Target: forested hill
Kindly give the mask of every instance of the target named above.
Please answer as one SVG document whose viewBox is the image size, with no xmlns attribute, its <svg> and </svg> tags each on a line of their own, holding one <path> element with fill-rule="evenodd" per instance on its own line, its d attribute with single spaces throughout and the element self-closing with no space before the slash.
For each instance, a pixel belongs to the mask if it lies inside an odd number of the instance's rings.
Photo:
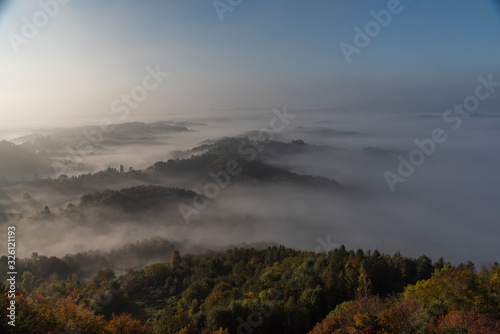
<svg viewBox="0 0 500 334">
<path fill-rule="evenodd" d="M 109 207 L 129 213 L 138 212 L 161 208 L 166 209 L 176 205 L 183 201 L 192 199 L 197 194 L 189 190 L 159 186 L 135 186 L 137 187 L 125 188 L 118 190 L 109 190 L 83 195 L 80 199 L 79 208 Z"/>
<path fill-rule="evenodd" d="M 61 259 L 45 257 L 35 254 L 29 259 L 23 260 L 23 280 L 18 289 L 18 325 L 12 333 L 25 333 L 22 328 L 31 328 L 31 333 L 64 333 L 69 327 L 87 333 L 310 333 L 320 334 L 341 333 L 497 333 L 500 328 L 500 266 L 496 263 L 491 269 L 483 268 L 478 272 L 472 263 L 454 267 L 441 259 L 434 263 L 426 256 L 413 259 L 396 254 L 391 256 L 378 252 L 348 251 L 343 246 L 325 253 L 306 252 L 275 246 L 266 249 L 238 248 L 202 255 L 171 253 L 164 254 L 164 261 L 119 275 L 111 269 L 103 268 L 89 280 L 83 280 L 75 273 L 85 261 L 85 254 Z M 5 317 L 7 298 L 3 293 L 0 304 L 0 316 Z M 47 272 L 48 262 L 56 263 L 60 266 L 52 266 L 54 273 Z M 1 258 L 2 265 L 6 265 L 6 258 Z"/>
<path fill-rule="evenodd" d="M 288 171 L 286 165 L 274 166 L 272 160 L 286 159 L 286 155 L 290 154 L 319 151 L 330 149 L 326 147 L 308 145 L 299 139 L 290 143 L 270 142 L 265 145 L 239 138 L 225 138 L 210 144 L 205 144 L 188 151 L 179 152 L 175 153 L 179 158 L 153 163 L 150 167 L 143 170 L 136 170 L 131 167 L 125 168 L 110 168 L 94 173 L 87 173 L 71 176 L 60 174 L 54 178 L 34 179 L 30 181 L 22 181 L 24 185 L 37 187 L 50 187 L 66 191 L 84 191 L 101 187 L 111 186 L 115 184 L 127 182 L 137 184 L 161 184 L 167 179 L 174 179 L 181 183 L 188 180 L 191 184 L 194 179 L 202 183 L 210 178 L 210 172 L 216 173 L 227 169 L 227 163 L 232 160 L 237 162 L 237 169 L 241 169 L 237 176 L 231 179 L 236 182 L 247 181 L 278 181 L 289 182 L 301 185 L 322 186 L 335 190 L 344 189 L 341 185 L 335 181 L 322 177 L 302 175 Z M 0 185 L 12 186 L 21 183 L 16 181 L 9 182 L 1 179 Z M 29 152 L 13 144 L 5 142 L 4 146 L 16 148 L 28 154 Z"/>
<path fill-rule="evenodd" d="M 0 179 L 5 179 L 5 175 L 12 176 L 19 179 L 25 175 L 49 173 L 51 169 L 49 160 L 41 153 L 33 152 L 26 149 L 18 145 L 16 145 L 4 140 L 0 142 Z"/>
<path fill-rule="evenodd" d="M 73 207 L 79 201 L 82 206 L 95 206 L 123 208 L 125 212 L 135 211 L 131 208 L 139 208 L 141 213 L 148 209 L 155 210 L 167 202 L 178 204 L 181 200 L 188 204 L 196 194 L 190 189 L 197 189 L 203 195 L 203 188 L 207 183 L 220 182 L 228 182 L 227 186 L 286 186 L 295 187 L 299 190 L 323 190 L 330 193 L 345 192 L 351 189 L 325 177 L 299 174 L 288 169 L 286 158 L 288 154 L 328 150 L 328 147 L 309 145 L 300 140 L 293 141 L 289 143 L 269 142 L 260 150 L 258 145 L 263 145 L 244 138 L 225 138 L 210 144 L 206 144 L 184 152 L 177 152 L 180 158 L 159 161 L 142 170 L 137 170 L 130 166 L 119 166 L 92 173 L 73 175 L 60 174 L 55 177 L 42 178 L 34 175 L 31 180 L 14 181 L 0 180 L 0 212 L 11 213 L 31 213 L 40 212 L 45 205 L 61 207 L 65 207 L 70 203 Z M 13 144 L 5 143 L 10 148 L 30 155 L 31 153 Z M 58 198 L 66 199 L 66 202 L 46 203 Z M 17 197 L 9 196 L 17 193 Z"/>
<path fill-rule="evenodd" d="M 307 175 L 301 175 L 289 171 L 283 166 L 277 167 L 272 164 L 273 160 L 285 159 L 288 154 L 293 154 L 319 151 L 329 149 L 325 147 L 308 145 L 301 140 L 295 140 L 290 143 L 285 143 L 274 141 L 263 143 L 252 141 L 245 137 L 240 138 L 225 138 L 211 144 L 207 144 L 194 148 L 190 151 L 179 153 L 184 156 L 188 158 L 157 162 L 148 169 L 166 176 L 191 178 L 195 177 L 205 182 L 209 180 L 209 174 L 227 171 L 229 163 L 236 162 L 235 169 L 239 172 L 231 179 L 239 182 L 250 181 L 260 181 L 289 182 L 299 185 L 305 185 L 328 188 L 336 191 L 344 188 L 336 181 L 321 177 L 315 177 Z"/>
<path fill-rule="evenodd" d="M 189 131 L 187 127 L 183 124 L 179 124 L 171 122 L 160 121 L 152 123 L 133 122 L 110 125 L 112 132 L 106 133 L 106 136 L 102 136 L 102 131 L 100 126 L 88 126 L 68 128 L 59 128 L 43 130 L 21 137 L 14 139 L 13 142 L 17 143 L 28 150 L 43 151 L 49 154 L 54 154 L 60 152 L 66 153 L 67 145 L 73 145 L 79 141 L 92 139 L 100 146 L 124 145 L 128 143 L 150 142 L 156 139 L 160 136 L 169 134 Z"/>
</svg>

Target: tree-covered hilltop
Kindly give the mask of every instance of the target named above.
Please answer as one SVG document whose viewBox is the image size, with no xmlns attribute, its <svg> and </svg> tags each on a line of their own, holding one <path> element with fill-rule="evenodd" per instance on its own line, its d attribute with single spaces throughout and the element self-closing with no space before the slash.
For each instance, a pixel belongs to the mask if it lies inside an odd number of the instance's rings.
<svg viewBox="0 0 500 334">
<path fill-rule="evenodd" d="M 500 266 L 496 264 L 491 270 L 482 269 L 478 275 L 473 268 L 465 266 L 453 267 L 449 265 L 435 271 L 431 279 L 420 281 L 413 285 L 407 286 L 402 294 L 388 298 L 382 298 L 376 295 L 362 295 L 355 299 L 338 305 L 324 320 L 315 325 L 309 334 L 354 333 L 374 334 L 379 333 L 459 333 L 495 334 L 500 333 Z"/>
<path fill-rule="evenodd" d="M 92 168 L 84 164 L 83 158 L 89 155 L 99 155 L 104 156 L 110 152 L 105 148 L 114 148 L 127 145 L 145 144 L 154 146 L 162 144 L 161 139 L 168 135 L 191 131 L 187 127 L 191 123 L 181 124 L 170 122 L 160 121 L 151 123 L 133 122 L 118 124 L 113 124 L 108 127 L 114 131 L 103 132 L 100 126 L 89 126 L 40 130 L 31 134 L 14 139 L 10 142 L 4 140 L 0 142 L 0 179 L 13 180 L 29 179 L 35 174 L 48 176 L 63 171 L 85 172 Z"/>
<path fill-rule="evenodd" d="M 48 173 L 52 170 L 50 166 L 50 161 L 41 153 L 28 150 L 20 146 L 4 140 L 0 141 L 0 181 L 3 181 L 11 179 L 20 179 L 24 176 L 28 175 L 31 176 L 35 174 L 43 174 Z"/>
<path fill-rule="evenodd" d="M 335 190 L 344 189 L 336 181 L 327 179 L 323 177 L 316 177 L 294 173 L 287 170 L 286 165 L 278 167 L 270 163 L 274 159 L 283 159 L 288 154 L 308 152 L 329 149 L 325 147 L 307 145 L 301 140 L 295 140 L 289 143 L 285 143 L 273 141 L 266 143 L 251 142 L 248 138 L 224 138 L 213 143 L 200 146 L 188 151 L 176 153 L 180 158 L 159 161 L 144 170 L 122 165 L 117 168 L 112 167 L 93 173 L 83 173 L 75 175 L 59 174 L 55 177 L 42 178 L 32 174 L 31 180 L 15 181 L 10 181 L 0 178 L 0 187 L 4 188 L 9 187 L 21 186 L 29 191 L 40 189 L 46 192 L 54 191 L 80 195 L 97 190 L 104 191 L 122 184 L 126 186 L 139 185 L 155 185 L 169 183 L 174 183 L 179 187 L 189 187 L 197 183 L 212 181 L 209 174 L 227 170 L 228 161 L 235 161 L 238 165 L 233 169 L 241 171 L 231 178 L 231 184 L 245 181 L 260 182 L 273 181 L 277 182 L 281 181 L 299 185 L 321 186 Z M 18 146 L 5 142 L 8 147 L 15 147 L 19 150 L 24 150 Z"/>
<path fill-rule="evenodd" d="M 100 201 L 92 201 L 92 204 L 104 204 L 113 202 L 127 210 L 132 207 L 153 208 L 158 201 L 158 195 L 151 190 L 158 185 L 176 189 L 179 199 L 189 203 L 190 199 L 185 196 L 189 191 L 182 192 L 181 189 L 198 189 L 202 192 L 205 185 L 215 182 L 218 184 L 227 182 L 228 187 L 238 186 L 277 185 L 318 189 L 333 193 L 341 192 L 345 193 L 349 188 L 341 185 L 337 182 L 323 177 L 299 174 L 288 170 L 285 163 L 276 164 L 276 160 L 283 159 L 288 154 L 329 149 L 324 147 L 308 145 L 299 139 L 286 143 L 272 141 L 265 144 L 251 141 L 247 138 L 226 138 L 180 154 L 187 157 L 157 162 L 143 170 L 121 165 L 117 168 L 109 168 L 93 173 L 85 173 L 77 175 L 60 174 L 55 177 L 42 178 L 35 174 L 31 180 L 11 181 L 0 178 L 0 214 L 28 214 L 39 213 L 45 206 L 61 208 L 70 204 L 75 205 L 83 195 L 83 205 L 95 196 Z M 127 199 L 137 198 L 147 205 L 141 206 Z M 241 149 L 248 150 L 246 154 L 240 153 Z M 253 147 L 261 145 L 262 150 Z M 52 209 L 53 214 L 58 212 Z M 123 205 L 126 201 L 129 205 Z"/>
<path fill-rule="evenodd" d="M 264 142 L 253 141 L 245 137 L 240 138 L 225 138 L 211 144 L 206 144 L 188 151 L 184 155 L 197 152 L 188 158 L 182 159 L 171 159 L 165 162 L 161 161 L 147 169 L 166 176 L 188 178 L 195 177 L 205 182 L 210 180 L 209 173 L 227 172 L 229 163 L 236 163 L 234 170 L 239 172 L 231 178 L 237 182 L 256 181 L 291 182 L 295 184 L 329 188 L 335 190 L 345 189 L 338 182 L 323 177 L 304 175 L 291 172 L 285 168 L 275 166 L 270 163 L 273 159 L 281 159 L 288 154 L 292 154 L 316 151 L 327 148 L 307 145 L 301 140 L 294 140 L 288 143 L 274 141 Z"/>
<path fill-rule="evenodd" d="M 57 153 L 66 153 L 68 145 L 72 146 L 81 141 L 91 141 L 95 148 L 100 148 L 107 145 L 124 145 L 130 143 L 152 142 L 161 135 L 190 131 L 185 125 L 162 121 L 150 123 L 138 122 L 132 122 L 108 125 L 114 131 L 108 131 L 104 134 L 100 126 L 87 126 L 68 128 L 60 128 L 44 130 L 14 139 L 14 142 L 31 151 L 43 151 L 52 156 L 57 156 Z"/>
<path fill-rule="evenodd" d="M 170 225 L 184 223 L 177 207 L 182 203 L 192 201 L 195 195 L 203 199 L 206 197 L 193 191 L 181 188 L 149 185 L 139 185 L 141 186 L 128 187 L 117 190 L 110 189 L 88 193 L 81 196 L 77 204 L 70 202 L 64 207 L 60 207 L 52 212 L 50 208 L 32 200 L 24 207 L 40 208 L 40 210 L 23 214 L 12 214 L 0 211 L 0 222 L 4 223 L 19 224 L 27 223 L 31 224 L 46 223 L 59 220 L 66 221 L 73 226 L 85 226 L 95 228 L 116 224 L 122 219 L 134 223 L 150 221 L 164 221 Z"/>
<path fill-rule="evenodd" d="M 202 255 L 184 254 L 173 251 L 164 255 L 164 261 L 146 266 L 140 270 L 130 270 L 120 275 L 104 266 L 91 280 L 83 280 L 76 274 L 65 272 L 68 277 L 63 279 L 57 274 L 37 271 L 39 262 L 48 260 L 37 255 L 23 261 L 25 270 L 18 285 L 18 324 L 12 333 L 63 333 L 71 328 L 82 333 L 342 333 L 497 333 L 500 325 L 500 267 L 497 263 L 490 269 L 482 268 L 478 274 L 472 263 L 454 267 L 441 259 L 434 263 L 426 256 L 413 259 L 396 254 L 391 256 L 374 251 L 348 251 L 343 246 L 325 253 L 309 252 L 274 246 L 266 249 L 239 248 Z M 2 292 L 0 316 L 5 317 L 7 298 Z M 5 293 L 5 284 L 1 288 Z"/>
<path fill-rule="evenodd" d="M 113 269 L 118 272 L 123 272 L 130 269 L 139 269 L 148 264 L 168 261 L 174 250 L 179 250 L 183 253 L 191 252 L 198 253 L 203 253 L 217 246 L 193 243 L 188 240 L 180 241 L 172 241 L 158 237 L 130 243 L 125 243 L 121 247 L 107 251 L 95 250 L 66 255 L 60 258 L 53 256 L 45 256 L 35 252 L 28 258 L 24 258 L 17 259 L 16 268 L 19 275 L 22 276 L 24 272 L 30 271 L 37 279 L 50 280 L 59 280 L 67 278 L 68 275 L 76 274 L 80 279 L 85 280 L 92 279 L 97 272 L 103 268 Z M 0 281 L 5 281 L 8 277 L 7 273 L 8 271 L 5 255 L 0 258 Z"/>
<path fill-rule="evenodd" d="M 189 190 L 159 186 L 139 186 L 128 188 L 124 188 L 120 190 L 109 190 L 83 195 L 80 199 L 79 208 L 109 207 L 117 209 L 123 212 L 135 212 L 142 211 L 175 205 L 183 201 L 192 199 L 197 193 Z"/>
</svg>

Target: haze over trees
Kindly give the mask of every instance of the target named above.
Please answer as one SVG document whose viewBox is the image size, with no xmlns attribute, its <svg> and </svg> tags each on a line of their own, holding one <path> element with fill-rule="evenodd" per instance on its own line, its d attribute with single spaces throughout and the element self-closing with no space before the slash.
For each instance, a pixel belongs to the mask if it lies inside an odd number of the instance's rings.
<svg viewBox="0 0 500 334">
<path fill-rule="evenodd" d="M 203 255 L 181 254 L 177 250 L 154 252 L 153 243 L 143 243 L 143 254 L 162 254 L 163 261 L 148 265 L 141 269 L 124 271 L 120 274 L 112 269 L 101 269 L 84 279 L 87 264 L 96 265 L 96 255 L 82 254 L 61 259 L 34 254 L 28 259 L 20 260 L 23 281 L 19 288 L 18 306 L 23 315 L 13 333 L 20 333 L 29 328 L 30 333 L 62 332 L 74 326 L 83 332 L 94 333 L 243 333 L 253 330 L 262 333 L 304 333 L 319 334 L 342 333 L 445 333 L 449 332 L 496 333 L 500 328 L 500 268 L 498 264 L 478 271 L 472 263 L 453 266 L 440 259 L 434 263 L 426 256 L 413 259 L 397 254 L 390 256 L 376 251 L 346 250 L 344 246 L 325 253 L 306 252 L 275 246 L 260 250 L 252 248 L 237 248 Z M 124 257 L 127 249 L 114 253 L 114 257 Z M 1 293 L 0 304 L 7 305 L 6 295 Z M 5 292 L 6 287 L 2 282 L 0 289 Z M 0 314 L 5 313 L 5 307 L 0 307 Z M 100 263 L 103 268 L 108 264 Z"/>
<path fill-rule="evenodd" d="M 0 334 L 262 334 L 500 334 L 499 200 L 500 84 L 499 1 L 360 1 L 240 0 L 138 1 L 0 0 Z"/>
</svg>

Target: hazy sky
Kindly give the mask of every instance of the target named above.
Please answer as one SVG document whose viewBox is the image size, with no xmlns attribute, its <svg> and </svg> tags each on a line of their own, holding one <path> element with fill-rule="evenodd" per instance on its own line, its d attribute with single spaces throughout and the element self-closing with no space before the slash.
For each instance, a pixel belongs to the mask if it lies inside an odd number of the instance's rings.
<svg viewBox="0 0 500 334">
<path fill-rule="evenodd" d="M 373 19 L 369 11 L 387 9 L 388 1 L 317 0 L 313 1 L 281 0 L 277 1 L 243 0 L 241 4 L 224 13 L 224 21 L 220 20 L 212 1 L 190 0 L 99 1 L 91 0 L 72 0 L 60 6 L 58 12 L 44 23 L 39 1 L 4 1 L 0 9 L 0 122 L 28 122 L 42 119 L 99 118 L 111 114 L 111 102 L 142 82 L 148 66 L 159 66 L 171 75 L 134 110 L 135 117 L 167 110 L 225 108 L 269 108 L 286 105 L 292 108 L 312 108 L 331 107 L 375 98 L 385 100 L 411 98 L 440 99 L 462 97 L 475 87 L 477 75 L 500 74 L 500 44 L 497 39 L 500 28 L 500 7 L 492 0 L 413 0 L 401 0 L 401 10 L 359 54 L 352 55 L 352 62 L 348 65 L 339 45 L 342 41 L 354 45 L 354 26 L 362 28 Z M 24 16 L 32 23 L 34 15 L 42 22 L 37 32 L 27 38 L 23 34 Z M 14 52 L 12 32 L 25 39 Z"/>
</svg>

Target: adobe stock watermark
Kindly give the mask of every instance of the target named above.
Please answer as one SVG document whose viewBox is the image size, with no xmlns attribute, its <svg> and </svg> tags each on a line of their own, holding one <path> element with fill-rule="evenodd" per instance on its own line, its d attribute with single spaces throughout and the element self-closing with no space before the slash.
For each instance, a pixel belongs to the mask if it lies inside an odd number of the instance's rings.
<svg viewBox="0 0 500 334">
<path fill-rule="evenodd" d="M 159 63 L 154 70 L 150 65 L 145 68 L 147 73 L 143 78 L 140 84 L 136 85 L 127 93 L 123 93 L 110 103 L 110 110 L 117 115 L 117 120 L 123 122 L 129 117 L 131 110 L 135 109 L 148 97 L 149 93 L 157 89 L 163 82 L 170 73 L 161 71 Z M 72 168 L 77 168 L 78 164 L 83 163 L 83 158 L 91 154 L 95 148 L 100 146 L 104 140 L 104 136 L 113 132 L 115 128 L 112 119 L 105 118 L 100 121 L 98 128 L 84 128 L 81 133 L 85 139 L 80 140 L 74 148 L 68 145 L 66 148 L 67 155 L 66 160 L 72 162 L 66 165 L 56 161 L 52 163 L 52 167 L 56 173 L 65 173 L 72 172 Z"/>
<path fill-rule="evenodd" d="M 424 164 L 427 158 L 431 156 L 436 152 L 438 144 L 442 144 L 447 141 L 448 136 L 443 128 L 438 127 L 432 130 L 429 137 L 421 140 L 417 139 L 414 142 L 417 148 L 411 152 L 407 159 L 401 155 L 398 158 L 400 162 L 396 173 L 389 171 L 385 171 L 384 176 L 391 192 L 395 193 L 397 183 L 403 183 L 415 172 L 416 168 Z M 461 104 L 454 104 L 452 108 L 446 110 L 443 114 L 443 121 L 450 126 L 452 130 L 458 130 L 462 125 L 463 121 L 479 110 L 481 102 L 490 98 L 496 91 L 495 87 L 500 87 L 500 81 L 497 82 L 493 80 L 493 74 L 489 74 L 487 78 L 480 76 L 476 77 L 479 82 L 473 94 L 466 97 Z"/>
<path fill-rule="evenodd" d="M 242 168 L 238 162 L 234 160 L 229 160 L 226 165 L 224 170 L 215 173 L 211 171 L 208 176 L 214 181 L 205 184 L 203 188 L 203 192 L 196 188 L 192 190 L 198 194 L 193 197 L 192 206 L 181 203 L 178 207 L 186 225 L 190 223 L 190 216 L 197 215 L 209 205 L 211 200 L 219 196 L 221 190 L 227 187 L 231 181 L 231 177 L 235 177 L 241 174 Z M 265 145 L 274 139 L 274 135 L 281 132 L 290 124 L 290 120 L 294 119 L 297 116 L 289 114 L 288 115 L 286 105 L 281 112 L 275 107 L 272 112 L 274 115 L 269 123 L 269 127 L 260 129 L 256 137 L 249 136 L 249 142 L 242 140 L 238 147 L 238 152 L 247 162 L 251 162 L 257 158 L 259 152 L 261 152 L 265 149 Z"/>
<path fill-rule="evenodd" d="M 61 9 L 61 5 L 66 5 L 72 0 L 41 0 L 38 2 L 40 10 L 36 12 L 29 18 L 25 16 L 21 17 L 22 26 L 19 33 L 10 32 L 6 35 L 11 44 L 13 50 L 15 54 L 19 54 L 21 45 L 26 45 L 39 34 L 40 29 L 43 29 L 50 21 L 52 19 L 60 13 Z"/>
<path fill-rule="evenodd" d="M 364 49 L 370 45 L 373 39 L 380 35 L 382 28 L 387 28 L 392 21 L 393 17 L 401 14 L 404 9 L 400 0 L 389 0 L 385 9 L 378 11 L 373 10 L 369 12 L 373 19 L 366 23 L 363 30 L 357 26 L 354 27 L 355 34 L 353 40 L 353 45 L 342 41 L 339 46 L 348 64 L 352 63 L 352 57 L 355 53 L 359 55 L 362 51 Z M 406 0 L 410 2 L 413 0 Z"/>
<path fill-rule="evenodd" d="M 242 4 L 244 0 L 214 0 L 213 2 L 213 6 L 218 16 L 221 21 L 224 21 L 225 17 L 224 16 L 226 12 L 230 12 L 234 11 L 234 9 Z"/>
</svg>

